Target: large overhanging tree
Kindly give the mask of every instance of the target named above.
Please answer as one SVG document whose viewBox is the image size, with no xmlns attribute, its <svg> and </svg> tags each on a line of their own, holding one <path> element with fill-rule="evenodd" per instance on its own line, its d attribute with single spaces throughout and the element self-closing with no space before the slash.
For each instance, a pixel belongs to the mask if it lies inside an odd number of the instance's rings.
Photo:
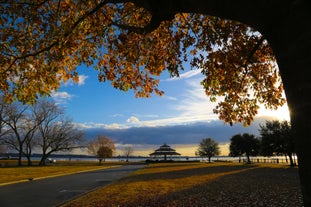
<svg viewBox="0 0 311 207">
<path fill-rule="evenodd" d="M 158 88 L 158 74 L 167 69 L 172 76 L 178 76 L 184 60 L 189 60 L 193 67 L 201 70 L 206 77 L 201 83 L 213 101 L 218 97 L 223 97 L 214 111 L 219 114 L 219 118 L 231 124 L 238 121 L 249 125 L 257 111 L 260 103 L 271 109 L 281 105 L 286 101 L 282 97 L 282 85 L 279 79 L 276 61 L 280 70 L 288 104 L 291 112 L 292 128 L 295 134 L 301 182 L 305 206 L 311 206 L 311 181 L 309 177 L 311 170 L 308 160 L 311 154 L 309 149 L 311 132 L 310 127 L 311 108 L 310 93 L 310 79 L 307 72 L 311 64 L 311 54 L 309 50 L 311 46 L 310 4 L 306 1 L 276 0 L 272 1 L 224 0 L 117 0 L 77 1 L 70 1 L 14 1 L 14 3 L 0 3 L 0 32 L 1 36 L 0 49 L 0 87 L 9 101 L 15 98 L 25 102 L 33 102 L 38 95 L 47 95 L 60 87 L 60 83 L 69 79 L 79 79 L 75 68 L 82 64 L 95 67 L 100 81 L 110 81 L 113 87 L 123 90 L 133 89 L 138 97 L 148 97 L 152 93 L 163 94 Z"/>
</svg>

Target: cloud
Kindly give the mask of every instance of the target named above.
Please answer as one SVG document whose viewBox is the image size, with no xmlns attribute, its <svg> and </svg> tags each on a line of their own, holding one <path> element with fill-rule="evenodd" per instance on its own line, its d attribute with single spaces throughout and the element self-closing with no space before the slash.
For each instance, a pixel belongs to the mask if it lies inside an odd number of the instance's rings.
<svg viewBox="0 0 311 207">
<path fill-rule="evenodd" d="M 144 121 L 140 121 L 136 123 L 136 126 L 139 127 L 155 127 L 166 126 L 179 125 L 183 125 L 192 123 L 196 122 L 212 120 L 213 118 L 214 117 L 200 116 L 176 116 L 178 117 L 174 117 L 166 118 L 156 119 Z"/>
<path fill-rule="evenodd" d="M 132 116 L 125 121 L 128 123 L 139 123 L 140 122 L 138 118 L 134 116 Z"/>
<path fill-rule="evenodd" d="M 175 77 L 166 79 L 163 81 L 173 81 L 177 80 L 186 79 L 190 78 L 199 74 L 201 74 L 201 70 L 192 70 L 188 71 L 179 75 L 179 77 Z"/>
<path fill-rule="evenodd" d="M 206 96 L 205 92 L 201 84 L 200 85 L 201 79 L 202 78 L 192 78 L 187 80 L 186 80 L 185 84 L 187 85 L 185 92 L 183 93 L 181 97 L 179 97 L 179 101 L 174 103 L 175 104 L 171 107 L 178 113 L 180 114 L 178 116 L 180 119 L 184 119 L 188 122 L 192 120 L 193 122 L 202 121 L 213 120 L 217 120 L 218 116 L 217 115 L 213 113 L 213 108 L 214 109 L 217 103 L 214 103 L 210 101 L 208 96 Z"/>
<path fill-rule="evenodd" d="M 178 96 L 178 98 L 167 96 L 171 100 L 178 100 L 178 102 L 174 101 L 168 107 L 172 108 L 174 113 L 171 115 L 167 114 L 166 117 L 155 115 L 135 114 L 126 120 L 125 124 L 129 127 L 135 126 L 138 127 L 157 127 L 162 126 L 183 125 L 197 122 L 217 120 L 219 118 L 212 111 L 215 106 L 215 103 L 211 103 L 205 93 L 200 83 L 201 82 L 200 78 L 190 78 L 185 81 L 187 88 L 183 94 Z M 193 77 L 193 75 L 188 75 L 185 77 Z"/>
<path fill-rule="evenodd" d="M 79 78 L 77 83 L 76 83 L 71 79 L 64 83 L 64 86 L 71 86 L 77 84 L 79 86 L 84 85 L 86 80 L 88 77 L 89 76 L 83 75 L 79 75 Z"/>
<path fill-rule="evenodd" d="M 85 84 L 85 80 L 89 77 L 85 75 L 80 75 L 79 78 L 78 85 L 81 86 L 79 85 L 84 85 Z"/>
<path fill-rule="evenodd" d="M 247 133 L 259 136 L 259 125 L 264 124 L 266 120 L 272 120 L 272 117 L 256 117 L 255 120 L 251 126 L 247 127 L 242 126 L 242 124 L 237 124 L 230 126 L 219 120 L 210 121 L 185 124 L 179 124 L 167 126 L 141 127 L 127 127 L 123 125 L 115 124 L 102 124 L 88 123 L 83 126 L 89 126 L 81 129 L 85 132 L 85 140 L 89 140 L 101 134 L 102 134 L 114 140 L 117 146 L 123 146 L 128 144 L 133 147 L 135 155 L 147 155 L 164 143 L 166 143 L 182 153 L 185 156 L 194 156 L 194 149 L 196 148 L 203 138 L 212 138 L 220 144 L 222 148 L 222 154 L 227 155 L 228 149 L 228 144 L 233 135 Z M 81 128 L 81 124 L 76 125 Z"/>
<path fill-rule="evenodd" d="M 111 117 L 122 117 L 124 115 L 120 114 L 117 113 L 117 114 L 108 115 Z"/>
<path fill-rule="evenodd" d="M 76 128 L 84 130 L 94 129 L 97 130 L 115 130 L 128 129 L 129 127 L 129 126 L 121 124 L 115 123 L 109 124 L 97 123 L 91 122 L 88 122 L 84 123 L 74 123 Z"/>
<path fill-rule="evenodd" d="M 176 97 L 164 95 L 163 97 L 169 100 L 173 101 L 177 101 L 178 99 Z"/>
<path fill-rule="evenodd" d="M 137 145 L 135 144 L 148 145 L 159 145 L 165 143 L 170 144 L 197 144 L 204 138 L 210 137 L 214 139 L 220 143 L 225 143 L 229 142 L 231 137 L 236 134 L 243 133 L 249 133 L 254 135 L 259 136 L 259 124 L 263 124 L 266 119 L 261 119 L 257 118 L 253 124 L 248 127 L 244 127 L 240 124 L 238 124 L 231 126 L 223 124 L 223 122 L 218 120 L 207 122 L 202 122 L 194 123 L 183 125 L 163 126 L 153 127 L 135 127 L 119 129 L 97 128 L 91 128 L 85 129 L 85 134 L 86 138 L 94 137 L 94 135 L 103 134 L 114 140 L 117 143 L 126 144 L 130 144 Z"/>
<path fill-rule="evenodd" d="M 71 100 L 73 96 L 73 95 L 70 94 L 66 92 L 53 92 L 51 95 L 51 96 L 56 103 L 57 104 L 66 104 L 68 100 Z"/>
</svg>

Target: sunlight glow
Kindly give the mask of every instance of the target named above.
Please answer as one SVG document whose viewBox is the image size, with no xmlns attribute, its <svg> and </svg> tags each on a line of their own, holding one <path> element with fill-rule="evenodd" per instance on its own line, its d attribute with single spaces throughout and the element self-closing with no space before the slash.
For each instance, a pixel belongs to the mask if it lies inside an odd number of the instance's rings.
<svg viewBox="0 0 311 207">
<path fill-rule="evenodd" d="M 290 121 L 290 115 L 289 110 L 287 104 L 285 104 L 281 107 L 280 107 L 276 110 L 272 110 L 266 109 L 263 107 L 260 108 L 258 112 L 258 116 L 266 116 L 275 117 L 277 119 L 282 120 L 280 121 L 285 120 Z"/>
</svg>

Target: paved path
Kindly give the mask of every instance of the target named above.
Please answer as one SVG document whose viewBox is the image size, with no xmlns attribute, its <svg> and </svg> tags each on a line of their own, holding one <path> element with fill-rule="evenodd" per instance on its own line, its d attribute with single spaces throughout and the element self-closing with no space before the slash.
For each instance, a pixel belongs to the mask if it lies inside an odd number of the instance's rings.
<svg viewBox="0 0 311 207">
<path fill-rule="evenodd" d="M 105 169 L 57 177 L 14 184 L 0 187 L 0 207 L 45 207 L 56 206 L 74 197 L 92 190 L 98 187 L 106 185 L 121 178 L 138 169 L 144 167 L 144 165 L 124 165 L 124 166 Z"/>
</svg>

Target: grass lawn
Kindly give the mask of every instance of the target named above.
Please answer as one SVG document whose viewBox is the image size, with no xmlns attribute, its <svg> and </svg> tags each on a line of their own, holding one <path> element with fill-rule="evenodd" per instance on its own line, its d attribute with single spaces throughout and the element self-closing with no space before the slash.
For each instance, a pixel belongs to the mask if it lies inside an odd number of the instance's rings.
<svg viewBox="0 0 311 207">
<path fill-rule="evenodd" d="M 34 166 L 23 166 L 17 167 L 16 165 L 17 161 L 13 160 L 0 160 L 0 164 L 5 167 L 0 167 L 0 186 L 11 182 L 22 181 L 27 180 L 31 178 L 34 179 L 38 179 L 44 177 L 50 176 L 54 176 L 90 170 L 100 169 L 113 166 L 111 165 L 121 164 L 119 163 L 105 163 L 101 165 L 98 165 L 98 162 L 77 162 L 73 161 L 63 162 L 59 162 L 47 165 L 48 166 L 36 166 L 34 162 Z"/>
<path fill-rule="evenodd" d="M 137 171 L 126 177 L 114 183 L 84 195 L 62 206 L 65 207 L 76 207 L 80 206 L 105 207 L 148 207 L 189 207 L 193 206 L 200 207 L 218 206 L 223 207 L 247 207 L 256 206 L 295 207 L 302 206 L 301 195 L 298 173 L 298 169 L 289 167 L 285 165 L 270 164 L 270 165 L 259 164 L 248 165 L 236 163 L 213 163 L 209 164 L 205 163 L 163 163 L 161 164 L 151 164 L 141 170 Z"/>
</svg>

